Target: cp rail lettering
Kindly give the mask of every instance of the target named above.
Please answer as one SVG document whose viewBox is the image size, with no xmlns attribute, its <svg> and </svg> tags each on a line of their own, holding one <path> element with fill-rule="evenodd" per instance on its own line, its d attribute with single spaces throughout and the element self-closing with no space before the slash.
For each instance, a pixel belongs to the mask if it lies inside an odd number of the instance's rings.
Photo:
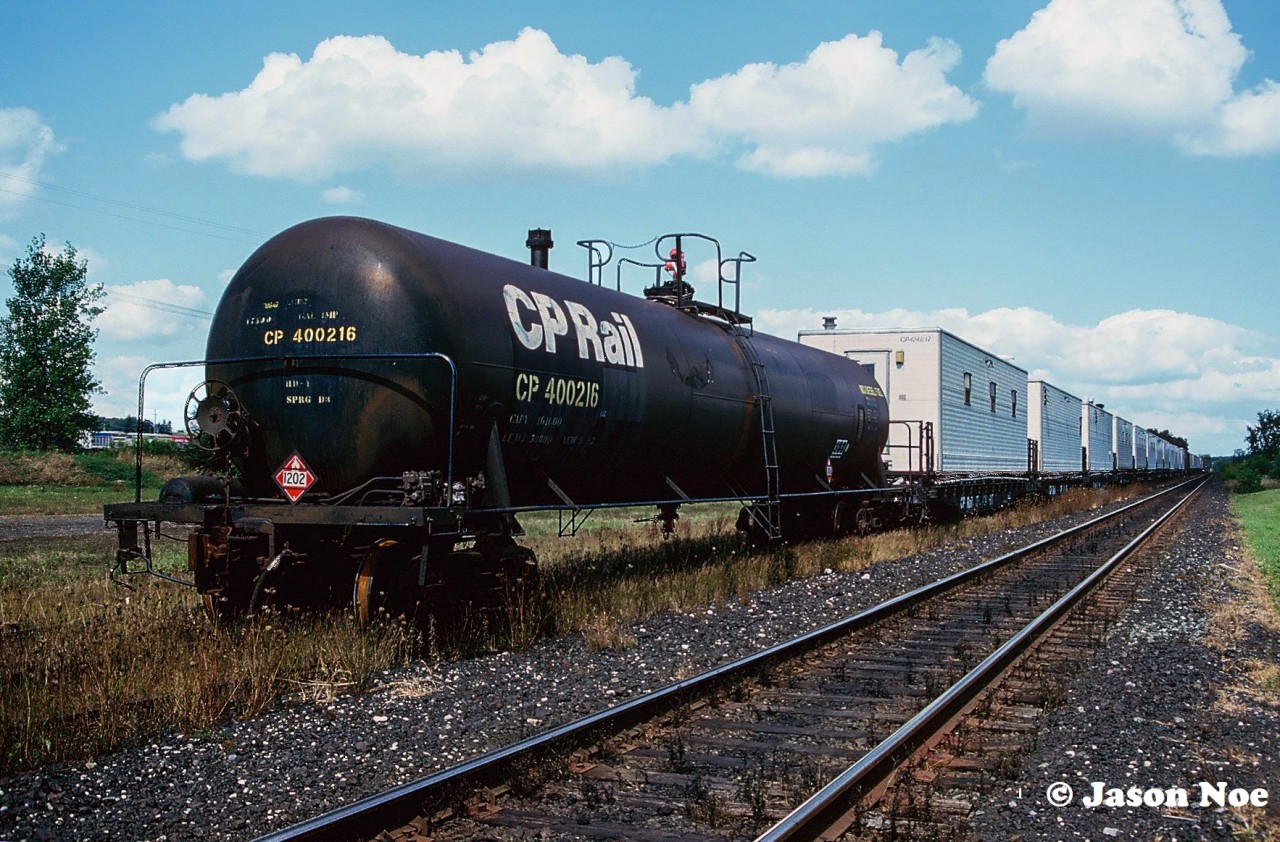
<svg viewBox="0 0 1280 842">
<path fill-rule="evenodd" d="M 283 329 L 266 330 L 262 339 L 265 345 L 281 345 L 287 342 L 298 343 L 330 343 L 355 341 L 357 337 L 357 328 L 353 325 L 296 328 L 291 333 Z"/>
<path fill-rule="evenodd" d="M 528 373 L 519 373 L 516 377 L 516 392 L 515 396 L 517 401 L 539 401 L 547 404 L 589 408 L 599 406 L 600 382 L 554 376 L 545 376 Z"/>
<path fill-rule="evenodd" d="M 528 293 L 510 283 L 502 289 L 509 319 L 518 341 L 529 350 L 541 349 L 548 353 L 558 354 L 556 336 L 568 337 L 570 326 L 574 329 L 578 358 L 630 368 L 644 368 L 643 354 L 631 319 L 625 314 L 613 311 L 609 314 L 615 321 L 598 318 L 585 305 L 564 298 L 563 308 L 556 299 L 537 291 Z"/>
</svg>

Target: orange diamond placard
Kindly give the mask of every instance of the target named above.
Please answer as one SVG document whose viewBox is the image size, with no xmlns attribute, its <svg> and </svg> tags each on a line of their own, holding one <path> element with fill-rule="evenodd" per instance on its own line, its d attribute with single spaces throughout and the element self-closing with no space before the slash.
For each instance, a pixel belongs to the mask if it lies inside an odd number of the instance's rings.
<svg viewBox="0 0 1280 842">
<path fill-rule="evenodd" d="M 274 476 L 275 481 L 290 501 L 294 504 L 318 479 L 296 451 L 278 470 Z"/>
</svg>

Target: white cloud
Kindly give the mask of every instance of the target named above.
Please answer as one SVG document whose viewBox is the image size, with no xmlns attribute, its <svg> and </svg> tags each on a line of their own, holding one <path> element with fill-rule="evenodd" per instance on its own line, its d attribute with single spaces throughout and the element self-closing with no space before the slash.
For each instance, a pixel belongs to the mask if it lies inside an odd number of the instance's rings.
<svg viewBox="0 0 1280 842">
<path fill-rule="evenodd" d="M 1190 439 L 1194 450 L 1230 453 L 1243 444 L 1246 423 L 1254 423 L 1259 409 L 1280 405 L 1280 341 L 1215 319 L 1169 310 L 1134 310 L 1110 316 L 1093 325 L 1066 325 L 1047 313 L 1027 308 L 1001 308 L 975 314 L 959 308 L 927 312 L 902 310 L 873 313 L 856 310 L 766 310 L 757 315 L 756 326 L 763 331 L 793 339 L 799 329 L 820 329 L 823 316 L 836 315 L 839 328 L 941 327 L 993 353 L 1009 357 L 1033 377 L 1045 379 L 1081 398 L 1095 398 L 1122 416 L 1146 427 L 1166 428 Z"/>
<path fill-rule="evenodd" d="M 697 121 L 720 136 L 741 141 L 750 149 L 738 159 L 741 167 L 787 176 L 865 173 L 872 165 L 872 149 L 948 123 L 966 121 L 977 115 L 978 105 L 944 78 L 959 63 L 960 49 L 947 39 L 932 39 L 927 48 L 908 53 L 900 63 L 896 52 L 883 46 L 879 31 L 862 37 L 852 34 L 840 40 L 818 45 L 803 62 L 780 66 L 770 63 L 754 63 L 726 76 L 696 84 L 691 88 L 690 107 Z"/>
<path fill-rule="evenodd" d="M 1248 54 L 1219 0 L 1051 0 L 1023 29 L 998 44 L 986 67 L 984 79 L 989 88 L 1012 95 L 1015 105 L 1026 110 L 1030 125 L 1039 130 L 1085 133 L 1119 128 L 1172 139 L 1188 153 L 1211 155 L 1262 154 L 1280 149 L 1280 102 L 1274 82 L 1267 80 L 1253 92 L 1235 93 L 1234 84 Z"/>
<path fill-rule="evenodd" d="M 76 250 L 76 261 L 87 263 L 88 277 L 91 283 L 96 282 L 95 277 L 100 275 L 104 270 L 110 267 L 111 261 L 102 253 L 92 246 L 80 246 L 71 241 Z M 46 240 L 46 251 L 52 254 L 61 253 L 69 240 L 51 238 Z"/>
<path fill-rule="evenodd" d="M 206 303 L 205 294 L 199 287 L 185 285 L 177 285 L 167 279 L 143 281 L 126 285 L 106 285 L 105 311 L 94 322 L 104 337 L 126 341 L 153 341 L 186 333 L 194 329 L 205 330 L 207 320 L 198 313 L 185 312 L 191 310 L 201 311 Z"/>
<path fill-rule="evenodd" d="M 740 166 L 786 176 L 864 173 L 871 167 L 873 148 L 976 114 L 978 105 L 944 79 L 960 58 L 954 43 L 937 39 L 902 58 L 882 45 L 880 33 L 821 44 L 801 64 L 752 64 L 732 74 L 692 85 L 689 101 L 662 106 L 636 93 L 637 70 L 621 57 L 609 57 L 593 63 L 583 56 L 562 54 L 546 33 L 526 27 L 513 41 L 495 42 L 465 57 L 455 51 L 411 55 L 399 52 L 382 36 L 337 37 L 321 42 L 307 61 L 294 54 L 270 54 L 255 79 L 245 89 L 216 96 L 196 94 L 157 117 L 155 127 L 180 134 L 182 154 L 194 161 L 225 160 L 236 172 L 311 181 L 381 165 L 420 177 L 446 178 L 468 173 L 556 170 L 586 172 L 659 164 L 681 155 L 711 156 L 721 152 L 736 156 Z"/>
<path fill-rule="evenodd" d="M 1185 150 L 1194 154 L 1234 157 L 1280 153 L 1280 84 L 1268 79 L 1254 90 L 1242 93 L 1223 104 L 1214 123 L 1195 132 L 1188 132 L 1178 137 L 1179 145 Z"/>
<path fill-rule="evenodd" d="M 336 186 L 338 187 L 328 188 L 322 192 L 322 198 L 326 203 L 334 205 L 346 205 L 359 204 L 363 202 L 365 197 L 363 193 L 345 186 Z"/>
<path fill-rule="evenodd" d="M 9 218 L 35 191 L 42 168 L 47 158 L 64 149 L 55 139 L 53 131 L 36 112 L 26 108 L 0 108 L 0 191 L 0 218 Z"/>
<path fill-rule="evenodd" d="M 382 36 L 336 37 L 321 42 L 306 63 L 296 55 L 270 54 L 254 81 L 244 90 L 214 97 L 196 94 L 156 118 L 160 130 L 181 132 L 183 153 L 192 160 L 227 159 L 234 170 L 259 175 L 313 180 L 386 162 L 400 170 L 441 173 L 453 170 L 517 170 L 529 167 L 598 170 L 617 164 L 653 163 L 695 148 L 699 140 L 676 124 L 676 113 L 635 94 L 636 70 L 616 56 L 592 64 L 583 56 L 561 54 L 545 33 L 526 27 L 513 41 L 495 42 L 465 58 L 456 51 L 411 55 L 400 53 Z"/>
<path fill-rule="evenodd" d="M 139 379 L 143 371 L 156 361 L 152 358 L 121 355 L 98 360 L 94 372 L 105 392 L 94 397 L 93 412 L 104 417 L 121 417 L 138 415 Z M 171 421 L 175 432 L 182 428 L 185 402 L 191 390 L 202 379 L 201 368 L 156 370 L 150 374 L 146 382 L 144 417 L 149 420 Z"/>
</svg>

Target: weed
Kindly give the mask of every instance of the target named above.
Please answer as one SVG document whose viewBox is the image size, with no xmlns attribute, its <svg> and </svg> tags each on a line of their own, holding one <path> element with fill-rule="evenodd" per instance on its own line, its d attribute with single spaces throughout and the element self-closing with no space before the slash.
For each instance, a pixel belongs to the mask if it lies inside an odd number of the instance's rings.
<svg viewBox="0 0 1280 842">
<path fill-rule="evenodd" d="M 584 639 L 588 649 L 594 651 L 622 651 L 631 647 L 635 644 L 635 638 L 628 628 L 621 623 L 601 614 L 588 621 L 582 631 Z"/>
<path fill-rule="evenodd" d="M 239 629 L 218 628 L 207 621 L 195 593 L 150 578 L 139 580 L 130 592 L 113 586 L 104 575 L 108 539 L 94 538 L 7 543 L 7 558 L 0 572 L 0 625 L 7 639 L 0 646 L 0 671 L 10 678 L 0 686 L 0 773 L 6 774 L 50 762 L 93 756 L 165 730 L 212 734 L 229 714 L 248 718 L 280 704 L 282 699 L 324 701 L 367 686 L 373 676 L 413 658 L 419 644 L 412 629 L 392 626 L 361 632 L 344 616 L 268 617 Z M 179 566 L 175 553 L 166 553 L 158 561 L 166 570 Z"/>
<path fill-rule="evenodd" d="M 687 771 L 689 767 L 686 760 L 686 746 L 683 733 L 677 730 L 671 733 L 666 740 L 667 746 L 667 752 L 668 768 L 673 772 L 679 773 Z"/>
<path fill-rule="evenodd" d="M 695 774 L 689 780 L 684 789 L 684 796 L 686 800 L 685 813 L 689 819 L 715 826 L 722 824 L 726 818 L 724 800 L 708 786 L 700 774 Z"/>
<path fill-rule="evenodd" d="M 741 801 L 749 806 L 753 822 L 757 825 L 761 825 L 768 819 L 767 802 L 769 783 L 769 777 L 765 770 L 763 759 L 757 758 L 757 765 L 749 768 L 745 771 L 740 782 L 738 796 Z"/>
</svg>

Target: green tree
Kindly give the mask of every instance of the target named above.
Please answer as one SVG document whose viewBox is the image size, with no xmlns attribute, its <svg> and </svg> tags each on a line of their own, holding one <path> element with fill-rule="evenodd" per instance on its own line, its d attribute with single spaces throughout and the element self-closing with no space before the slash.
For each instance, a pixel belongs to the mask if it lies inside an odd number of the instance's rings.
<svg viewBox="0 0 1280 842">
<path fill-rule="evenodd" d="M 91 323 L 104 309 L 96 304 L 105 295 L 101 286 L 86 283 L 87 262 L 76 260 L 77 252 L 69 242 L 62 254 L 47 253 L 43 233 L 29 244 L 26 257 L 18 257 L 8 271 L 14 285 L 14 296 L 6 301 L 9 314 L 0 320 L 0 446 L 15 449 L 75 449 L 80 433 L 91 428 L 94 418 L 90 411 L 90 397 L 101 390 L 91 370 L 94 359 L 93 343 L 98 333 Z"/>
<path fill-rule="evenodd" d="M 1247 426 L 1247 439 L 1250 455 L 1280 456 L 1280 412 L 1268 410 L 1258 412 L 1258 427 Z"/>
</svg>

